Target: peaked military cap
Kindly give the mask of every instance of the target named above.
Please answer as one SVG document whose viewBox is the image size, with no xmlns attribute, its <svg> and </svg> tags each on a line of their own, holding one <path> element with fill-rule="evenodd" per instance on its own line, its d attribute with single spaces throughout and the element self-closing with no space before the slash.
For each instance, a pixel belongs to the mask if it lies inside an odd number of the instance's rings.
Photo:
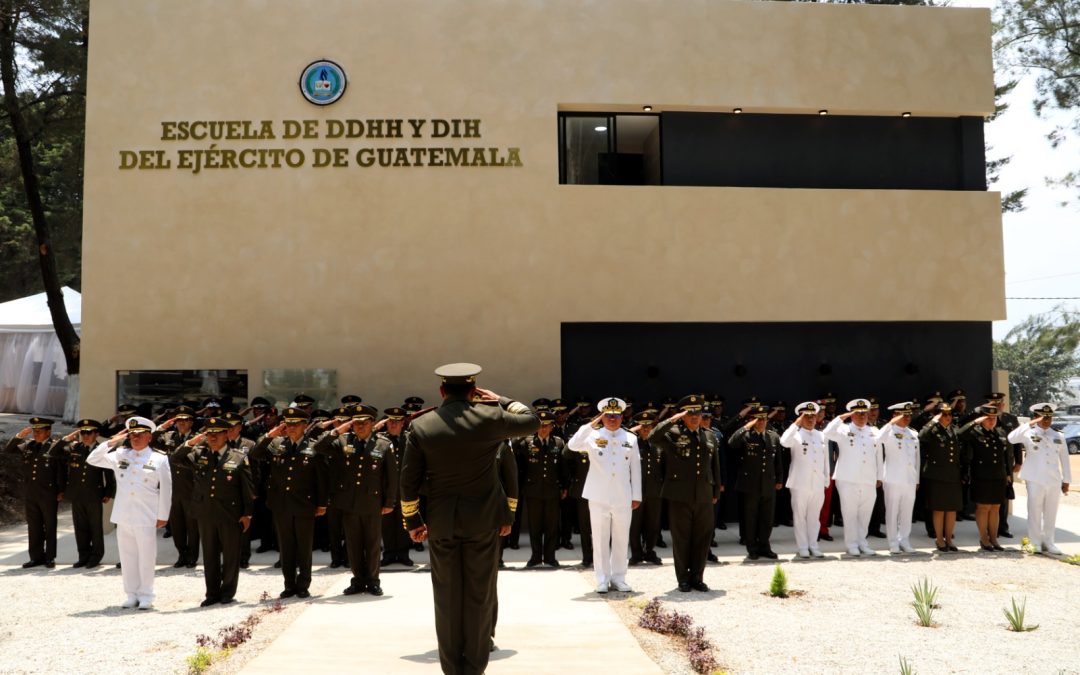
<svg viewBox="0 0 1080 675">
<path fill-rule="evenodd" d="M 546 398 L 539 398 L 532 401 L 531 407 L 535 410 L 546 410 L 550 409 L 551 405 L 551 401 Z"/>
<path fill-rule="evenodd" d="M 401 420 L 405 418 L 408 413 L 404 408 L 398 407 L 392 407 L 384 410 L 383 413 L 389 420 Z"/>
<path fill-rule="evenodd" d="M 568 406 L 563 399 L 559 398 L 551 399 L 550 405 L 550 409 L 556 413 L 561 412 L 568 410 Z"/>
<path fill-rule="evenodd" d="M 378 416 L 378 411 L 374 406 L 362 404 L 352 408 L 352 421 L 358 421 L 373 420 Z"/>
<path fill-rule="evenodd" d="M 435 374 L 440 377 L 443 383 L 456 384 L 470 384 L 475 383 L 477 375 L 483 370 L 479 365 L 468 363 L 454 363 L 441 366 L 435 370 Z"/>
<path fill-rule="evenodd" d="M 690 413 L 700 413 L 705 403 L 705 399 L 701 395 L 695 394 L 692 394 L 685 396 L 678 401 L 677 406 L 680 410 L 686 411 Z"/>
<path fill-rule="evenodd" d="M 359 404 L 362 403 L 362 399 L 360 396 L 353 394 L 348 394 L 340 397 L 340 402 L 342 406 Z"/>
<path fill-rule="evenodd" d="M 936 403 L 942 401 L 944 398 L 940 392 L 941 391 L 935 391 L 927 396 L 926 399 L 927 403 L 934 402 Z"/>
<path fill-rule="evenodd" d="M 872 410 L 876 410 L 880 409 L 880 405 L 879 400 L 875 397 L 872 396 L 867 398 L 870 404 L 869 409 Z"/>
<path fill-rule="evenodd" d="M 657 421 L 657 415 L 655 410 L 645 410 L 638 413 L 632 419 L 639 424 L 646 425 L 654 425 Z"/>
<path fill-rule="evenodd" d="M 311 421 L 326 421 L 331 419 L 333 417 L 329 411 L 322 409 L 317 409 L 311 412 Z"/>
<path fill-rule="evenodd" d="M 336 419 L 345 419 L 351 417 L 355 406 L 349 405 L 342 405 L 332 411 L 333 417 Z"/>
<path fill-rule="evenodd" d="M 749 413 L 749 417 L 756 419 L 765 419 L 769 416 L 769 411 L 768 407 L 760 404 L 753 404 Z"/>
<path fill-rule="evenodd" d="M 32 429 L 48 429 L 52 427 L 54 423 L 53 420 L 42 417 L 31 417 L 29 420 L 29 424 Z"/>
<path fill-rule="evenodd" d="M 815 401 L 807 401 L 798 404 L 795 408 L 795 413 L 798 415 L 808 414 L 815 415 L 820 411 L 821 407 Z"/>
<path fill-rule="evenodd" d="M 597 409 L 601 412 L 607 414 L 623 414 L 627 406 L 624 400 L 615 397 L 611 397 L 601 400 L 597 405 Z"/>
<path fill-rule="evenodd" d="M 244 418 L 237 413 L 232 411 L 228 411 L 222 415 L 223 419 L 231 426 L 236 426 L 244 424 Z"/>
<path fill-rule="evenodd" d="M 547 425 L 554 424 L 555 420 L 554 414 L 548 410 L 541 410 L 537 412 L 537 417 L 539 418 L 541 425 Z"/>
<path fill-rule="evenodd" d="M 950 400 L 962 400 L 966 399 L 966 395 L 963 389 L 955 389 L 949 393 L 948 398 Z"/>
<path fill-rule="evenodd" d="M 293 400 L 294 406 L 301 406 L 314 405 L 315 399 L 311 396 L 304 393 L 299 393 L 294 396 Z"/>
<path fill-rule="evenodd" d="M 909 401 L 905 402 L 897 403 L 889 406 L 888 410 L 892 411 L 896 414 L 901 415 L 913 415 L 913 404 Z"/>
<path fill-rule="evenodd" d="M 252 399 L 250 405 L 254 408 L 266 408 L 271 407 L 271 403 L 269 399 L 260 396 Z"/>
<path fill-rule="evenodd" d="M 640 407 L 642 412 L 649 412 L 658 413 L 660 410 L 660 405 L 656 402 L 652 400 L 649 400 Z M 634 419 L 638 419 L 637 418 L 636 414 Z"/>
<path fill-rule="evenodd" d="M 836 403 L 836 395 L 831 392 L 827 392 L 818 398 L 818 403 L 823 404 L 832 403 Z"/>
<path fill-rule="evenodd" d="M 708 404 L 712 406 L 721 405 L 725 402 L 724 396 L 717 394 L 713 393 L 706 396 Z"/>
<path fill-rule="evenodd" d="M 952 414 L 952 408 L 951 404 L 945 402 L 941 402 L 936 408 L 937 412 L 942 413 Z"/>
<path fill-rule="evenodd" d="M 998 401 L 1003 400 L 1006 396 L 1006 394 L 1002 392 L 991 392 L 986 394 L 985 393 L 985 398 L 990 401 Z"/>
<path fill-rule="evenodd" d="M 223 417 L 214 416 L 207 419 L 203 431 L 207 433 L 215 433 L 224 432 L 228 430 L 230 426 L 229 422 Z"/>
<path fill-rule="evenodd" d="M 579 407 L 588 407 L 592 405 L 590 397 L 581 395 L 578 395 L 575 400 L 575 405 Z"/>
<path fill-rule="evenodd" d="M 310 414 L 306 411 L 300 408 L 291 406 L 286 408 L 282 414 L 283 419 L 287 423 L 296 423 L 307 422 L 310 418 Z"/>
<path fill-rule="evenodd" d="M 852 412 L 868 412 L 869 410 L 870 404 L 868 400 L 863 398 L 858 398 L 850 401 L 845 406 L 847 411 Z"/>
<path fill-rule="evenodd" d="M 976 412 L 983 416 L 994 417 L 998 416 L 999 412 L 998 406 L 990 405 L 982 405 L 977 408 Z"/>
<path fill-rule="evenodd" d="M 76 425 L 79 430 L 88 432 L 95 431 L 100 431 L 102 424 L 96 420 L 90 419 L 83 419 L 78 421 Z"/>
<path fill-rule="evenodd" d="M 749 398 L 744 399 L 742 403 L 743 407 L 750 406 L 756 406 L 760 404 L 759 398 L 755 395 L 751 395 Z"/>
<path fill-rule="evenodd" d="M 1052 417 L 1056 409 L 1050 403 L 1039 403 L 1030 406 L 1029 411 L 1037 416 L 1044 417 Z"/>
<path fill-rule="evenodd" d="M 786 411 L 786 404 L 783 400 L 775 402 L 771 407 L 771 410 L 775 411 L 779 410 L 780 411 Z"/>
<path fill-rule="evenodd" d="M 129 404 L 123 404 L 117 407 L 117 414 L 134 414 L 136 411 L 136 406 Z"/>
<path fill-rule="evenodd" d="M 184 405 L 179 405 L 174 411 L 174 418 L 182 420 L 190 420 L 195 418 L 195 411 L 191 407 Z"/>
<path fill-rule="evenodd" d="M 125 421 L 125 429 L 130 433 L 155 432 L 157 427 L 151 420 L 140 416 L 134 416 Z"/>
</svg>

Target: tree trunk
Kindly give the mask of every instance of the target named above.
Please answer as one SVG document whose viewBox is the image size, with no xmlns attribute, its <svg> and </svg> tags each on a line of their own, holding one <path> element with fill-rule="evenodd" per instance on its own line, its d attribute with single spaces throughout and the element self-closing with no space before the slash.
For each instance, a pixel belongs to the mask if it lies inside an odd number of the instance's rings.
<svg viewBox="0 0 1080 675">
<path fill-rule="evenodd" d="M 41 197 L 39 183 L 33 160 L 29 134 L 19 104 L 16 86 L 16 76 L 17 70 L 15 37 L 21 15 L 18 3 L 11 0 L 1 0 L 0 5 L 0 78 L 3 88 L 3 103 L 14 137 L 27 201 L 36 237 L 42 278 L 54 327 L 65 356 L 69 377 L 79 373 L 80 353 L 80 338 L 71 323 L 65 307 L 49 230 Z"/>
</svg>

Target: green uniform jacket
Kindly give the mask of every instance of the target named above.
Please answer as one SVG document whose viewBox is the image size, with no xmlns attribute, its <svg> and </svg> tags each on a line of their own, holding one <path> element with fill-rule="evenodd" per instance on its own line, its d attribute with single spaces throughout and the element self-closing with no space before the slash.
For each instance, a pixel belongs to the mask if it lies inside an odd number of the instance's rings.
<svg viewBox="0 0 1080 675">
<path fill-rule="evenodd" d="M 729 441 L 729 447 L 738 459 L 735 464 L 736 478 L 736 490 L 758 494 L 774 493 L 776 484 L 783 484 L 785 480 L 779 436 L 768 427 L 763 433 L 741 427 L 733 433 Z"/>
<path fill-rule="evenodd" d="M 639 437 L 638 446 L 641 464 L 642 501 L 660 500 L 664 476 L 664 456 L 662 451 L 651 444 L 648 440 Z"/>
<path fill-rule="evenodd" d="M 66 476 L 65 463 L 67 456 L 68 443 L 54 436 L 43 443 L 39 443 L 29 438 L 22 439 L 12 436 L 5 448 L 5 452 L 20 452 L 22 463 L 21 475 L 27 497 L 53 497 L 66 490 Z"/>
<path fill-rule="evenodd" d="M 921 472 L 923 479 L 953 482 L 961 482 L 963 475 L 963 470 L 970 462 L 970 450 L 967 445 L 960 442 L 955 426 L 944 427 L 935 421 L 928 421 L 919 433 L 922 462 Z"/>
<path fill-rule="evenodd" d="M 970 461 L 970 476 L 972 481 L 982 481 L 1003 480 L 1011 474 L 1014 461 L 1012 449 L 1005 435 L 997 428 L 988 430 L 973 420 L 961 428 L 959 432 L 960 439 L 966 446 L 966 456 Z"/>
<path fill-rule="evenodd" d="M 584 485 L 589 472 L 590 462 L 588 453 L 571 451 L 568 447 L 563 449 L 563 463 L 564 483 L 568 492 L 568 497 L 576 499 L 582 499 Z"/>
<path fill-rule="evenodd" d="M 70 502 L 99 502 L 106 497 L 114 497 L 116 488 L 114 472 L 90 465 L 85 461 L 89 454 L 97 444 L 89 445 L 78 442 L 69 446 L 66 458 L 67 472 L 65 499 Z"/>
<path fill-rule="evenodd" d="M 519 485 L 517 463 L 510 445 L 505 442 L 499 446 L 496 457 L 497 470 L 500 483 L 506 495 L 509 508 L 512 512 L 516 512 L 519 498 Z"/>
<path fill-rule="evenodd" d="M 506 409 L 515 401 L 504 397 L 496 404 L 474 403 L 458 397 L 447 397 L 440 407 L 412 420 L 403 461 L 401 479 L 401 504 L 406 529 L 411 531 L 424 523 L 418 509 L 421 486 L 426 486 L 429 538 L 472 537 L 512 522 L 512 513 L 496 472 L 496 457 L 499 447 L 505 440 L 529 435 L 539 428 L 539 420 L 531 410 L 513 414 Z"/>
<path fill-rule="evenodd" d="M 171 429 L 164 431 L 155 431 L 152 436 L 151 446 L 155 449 L 163 452 L 169 456 L 170 471 L 172 479 L 172 498 L 174 502 L 179 500 L 190 501 L 193 493 L 194 483 L 193 467 L 188 463 L 183 461 L 173 461 L 190 452 L 190 448 L 181 446 L 195 434 L 183 436 L 177 431 Z"/>
<path fill-rule="evenodd" d="M 702 427 L 696 432 L 692 432 L 672 417 L 656 425 L 647 441 L 663 454 L 664 477 L 661 492 L 661 498 L 682 502 L 709 502 L 719 498 L 721 485 L 718 443 L 714 434 L 706 434 Z"/>
<path fill-rule="evenodd" d="M 205 443 L 193 447 L 179 448 L 173 452 L 169 462 L 183 463 L 193 476 L 193 489 L 191 497 L 192 511 L 197 518 L 237 524 L 242 516 L 251 516 L 253 512 L 254 496 L 254 484 L 248 460 L 243 452 L 226 446 L 218 457 Z"/>
<path fill-rule="evenodd" d="M 562 439 L 552 435 L 545 440 L 540 439 L 537 434 L 513 441 L 514 454 L 517 458 L 521 497 L 526 499 L 545 498 L 558 500 L 566 483 L 566 473 L 563 466 L 564 462 L 563 455 L 566 450 L 566 444 Z"/>
<path fill-rule="evenodd" d="M 262 436 L 248 455 L 250 460 L 268 459 L 270 475 L 267 502 L 268 507 L 277 515 L 298 516 L 314 515 L 315 508 L 328 506 L 328 481 L 326 460 L 314 451 L 314 439 L 304 438 L 298 444 L 283 436 L 273 438 Z"/>
<path fill-rule="evenodd" d="M 380 513 L 382 508 L 393 508 L 397 499 L 398 468 L 393 456 L 391 443 L 387 437 L 373 434 L 366 440 L 360 439 L 351 432 L 339 436 L 335 431 L 321 438 L 314 446 L 316 451 L 329 459 L 330 498 L 334 507 L 348 513 Z"/>
</svg>

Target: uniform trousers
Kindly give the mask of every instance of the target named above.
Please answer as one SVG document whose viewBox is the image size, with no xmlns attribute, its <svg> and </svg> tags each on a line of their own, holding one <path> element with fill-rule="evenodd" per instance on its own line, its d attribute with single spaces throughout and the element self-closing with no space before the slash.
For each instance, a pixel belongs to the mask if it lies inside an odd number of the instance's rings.
<svg viewBox="0 0 1080 675">
<path fill-rule="evenodd" d="M 152 603 L 154 599 L 153 583 L 157 549 L 156 536 L 156 529 L 154 525 L 145 526 L 117 524 L 117 542 L 121 567 L 123 587 L 128 599 L 137 601 L 141 604 Z"/>
<path fill-rule="evenodd" d="M 242 524 L 238 522 L 230 522 L 227 518 L 199 518 L 199 530 L 203 552 L 203 565 L 207 599 L 228 600 L 234 598 L 238 585 Z"/>
<path fill-rule="evenodd" d="M 327 521 L 329 544 L 331 556 L 331 561 L 344 563 L 346 559 L 344 520 L 345 515 L 343 511 L 332 505 L 327 508 Z"/>
<path fill-rule="evenodd" d="M 174 498 L 171 503 L 169 519 L 169 525 L 171 529 L 173 542 L 181 558 L 192 563 L 198 561 L 200 540 L 198 525 L 198 521 L 191 509 L 191 503 L 189 499 Z"/>
<path fill-rule="evenodd" d="M 885 517 L 887 541 L 891 547 L 903 545 L 910 545 L 910 537 L 915 499 L 916 488 L 914 484 L 905 483 L 883 482 L 885 501 Z"/>
<path fill-rule="evenodd" d="M 1061 483 L 1046 484 L 1026 481 L 1028 517 L 1028 535 L 1032 545 L 1038 550 L 1041 545 L 1053 545 L 1055 541 L 1056 520 L 1061 494 Z"/>
<path fill-rule="evenodd" d="M 817 543 L 817 535 L 819 530 L 821 509 L 825 499 L 825 489 L 809 489 L 791 488 L 791 498 L 793 514 L 793 524 L 796 544 L 799 551 L 807 551 L 818 548 Z"/>
<path fill-rule="evenodd" d="M 530 498 L 525 501 L 528 518 L 528 527 L 531 552 L 531 560 L 550 562 L 555 560 L 555 553 L 558 546 L 559 510 L 560 499 L 556 498 Z"/>
<path fill-rule="evenodd" d="M 315 524 L 314 507 L 311 515 L 275 514 L 275 521 L 285 590 L 301 591 L 309 589 L 311 579 L 312 551 Z"/>
<path fill-rule="evenodd" d="M 494 529 L 487 533 L 468 536 L 458 533 L 448 537 L 429 540 L 430 558 L 437 640 L 442 671 L 447 675 L 479 675 L 485 671 L 489 660 L 495 608 L 497 603 L 498 541 L 498 530 Z"/>
<path fill-rule="evenodd" d="M 632 559 L 640 559 L 654 555 L 655 546 L 660 534 L 662 500 L 658 497 L 643 499 L 638 508 L 632 511 L 630 530 L 630 547 Z"/>
<path fill-rule="evenodd" d="M 826 487 L 823 502 L 820 513 L 819 522 L 819 534 L 828 534 L 831 518 L 831 506 L 833 494 L 835 487 L 835 481 L 830 479 Z"/>
<path fill-rule="evenodd" d="M 28 495 L 25 500 L 25 513 L 28 531 L 28 550 L 30 559 L 37 562 L 53 561 L 56 557 L 57 541 L 57 517 L 58 503 L 54 494 L 45 493 L 41 494 Z"/>
<path fill-rule="evenodd" d="M 841 509 L 843 520 L 844 537 L 845 545 L 849 552 L 863 547 L 868 548 L 867 535 L 876 497 L 876 484 L 837 480 L 835 484 L 840 497 Z"/>
<path fill-rule="evenodd" d="M 629 532 L 632 509 L 630 504 L 614 505 L 600 503 L 595 500 L 588 500 L 591 525 L 595 575 L 598 585 L 614 582 L 625 583 L 628 560 Z"/>
<path fill-rule="evenodd" d="M 770 539 L 773 526 L 777 490 L 770 489 L 762 492 L 740 491 L 740 498 L 743 509 L 741 520 L 743 525 L 742 536 L 748 553 L 752 555 L 771 551 Z"/>
<path fill-rule="evenodd" d="M 668 499 L 668 513 L 675 572 L 678 584 L 703 582 L 703 576 L 714 527 L 714 515 L 711 501 L 701 501 L 687 502 Z M 740 498 L 745 498 L 745 494 L 740 494 Z M 771 516 L 770 512 L 769 522 L 771 528 Z"/>
<path fill-rule="evenodd" d="M 575 500 L 577 505 L 577 520 L 580 531 L 580 542 L 581 546 L 583 563 L 592 564 L 593 560 L 593 549 L 592 530 L 591 526 L 589 500 L 581 498 Z"/>
<path fill-rule="evenodd" d="M 349 564 L 353 575 L 351 586 L 358 587 L 379 584 L 380 562 L 380 541 L 382 533 L 382 518 L 379 510 L 373 511 L 343 512 L 343 524 Z"/>
<path fill-rule="evenodd" d="M 412 543 L 403 525 L 403 518 L 399 504 L 395 504 L 393 511 L 382 517 L 381 523 L 383 554 L 388 563 L 394 561 L 408 558 Z"/>
<path fill-rule="evenodd" d="M 72 516 L 79 561 L 95 563 L 100 562 L 104 554 L 103 515 L 102 501 L 96 499 L 72 501 Z"/>
</svg>

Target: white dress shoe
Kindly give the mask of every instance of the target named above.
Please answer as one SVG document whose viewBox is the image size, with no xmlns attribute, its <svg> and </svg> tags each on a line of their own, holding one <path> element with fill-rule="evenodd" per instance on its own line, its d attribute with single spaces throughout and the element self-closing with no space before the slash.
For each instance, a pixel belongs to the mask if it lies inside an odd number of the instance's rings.
<svg viewBox="0 0 1080 675">
<path fill-rule="evenodd" d="M 907 542 L 901 542 L 900 547 L 904 553 L 915 553 L 916 549 Z"/>
<path fill-rule="evenodd" d="M 1045 544 L 1043 545 L 1046 551 L 1051 554 L 1056 555 L 1063 555 L 1062 550 L 1054 544 L 1050 543 L 1051 544 Z"/>
<path fill-rule="evenodd" d="M 851 556 L 855 557 L 859 557 L 860 555 L 860 550 L 857 548 L 850 548 L 852 549 L 848 549 L 848 554 Z"/>
<path fill-rule="evenodd" d="M 823 558 L 824 556 L 823 552 L 817 548 L 813 548 L 809 550 L 811 554 L 814 558 Z"/>
<path fill-rule="evenodd" d="M 624 582 L 618 581 L 612 581 L 609 586 L 616 591 L 621 592 L 631 592 L 632 590 L 630 585 Z"/>
<path fill-rule="evenodd" d="M 876 551 L 867 545 L 860 545 L 859 548 L 860 552 L 864 555 L 871 556 L 876 555 Z"/>
<path fill-rule="evenodd" d="M 901 551 L 900 546 L 897 544 L 892 544 L 889 548 L 890 553 L 895 554 L 899 554 Z"/>
<path fill-rule="evenodd" d="M 134 608 L 138 606 L 138 600 L 135 598 L 128 598 L 122 603 L 121 603 L 120 607 L 125 609 Z"/>
<path fill-rule="evenodd" d="M 800 549 L 798 552 L 798 557 L 801 558 L 805 559 L 810 557 L 810 553 L 808 549 Z"/>
<path fill-rule="evenodd" d="M 602 583 L 597 585 L 596 592 L 600 594 L 604 594 L 608 592 L 609 588 L 609 583 Z"/>
<path fill-rule="evenodd" d="M 150 610 L 153 606 L 152 601 L 148 600 L 138 602 L 138 610 Z"/>
</svg>

